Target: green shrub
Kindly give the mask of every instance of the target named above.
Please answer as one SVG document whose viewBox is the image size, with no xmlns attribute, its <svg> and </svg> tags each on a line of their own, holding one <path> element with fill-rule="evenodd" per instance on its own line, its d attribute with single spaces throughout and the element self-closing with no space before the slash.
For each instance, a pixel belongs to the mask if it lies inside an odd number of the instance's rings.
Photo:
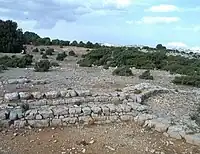
<svg viewBox="0 0 200 154">
<path fill-rule="evenodd" d="M 141 79 L 149 80 L 153 80 L 153 76 L 150 74 L 150 70 L 146 70 L 146 71 L 142 73 L 139 77 Z"/>
<path fill-rule="evenodd" d="M 197 87 L 199 88 L 200 86 L 200 76 L 195 76 L 197 75 L 193 76 L 176 76 L 172 82 L 175 84 L 181 85 L 185 85 Z"/>
<path fill-rule="evenodd" d="M 104 65 L 103 68 L 105 69 L 109 69 L 109 66 L 108 65 Z"/>
<path fill-rule="evenodd" d="M 67 55 L 64 51 L 63 53 L 59 53 L 56 58 L 56 60 L 60 61 L 64 61 L 64 60 L 67 56 Z"/>
<path fill-rule="evenodd" d="M 47 54 L 45 55 L 53 55 L 54 49 L 52 48 L 48 48 L 45 53 Z"/>
<path fill-rule="evenodd" d="M 60 48 L 63 48 L 63 45 L 60 45 Z"/>
<path fill-rule="evenodd" d="M 136 89 L 134 92 L 134 94 L 141 94 L 143 92 L 140 90 Z"/>
<path fill-rule="evenodd" d="M 44 48 L 40 48 L 40 51 L 45 51 L 45 49 Z"/>
<path fill-rule="evenodd" d="M 32 60 L 33 56 L 28 54 L 25 55 L 21 57 L 18 57 L 14 55 L 10 57 L 8 56 L 6 56 L 0 57 L 0 65 L 4 65 L 6 67 L 10 67 L 15 68 L 17 67 L 24 68 L 32 64 Z"/>
<path fill-rule="evenodd" d="M 51 66 L 57 67 L 60 66 L 57 62 L 51 62 Z"/>
<path fill-rule="evenodd" d="M 121 76 L 133 76 L 133 74 L 130 68 L 128 67 L 119 67 L 115 69 L 112 74 L 114 75 Z"/>
<path fill-rule="evenodd" d="M 43 54 L 42 57 L 42 59 L 48 59 L 48 56 L 45 54 Z"/>
<path fill-rule="evenodd" d="M 84 67 L 92 67 L 92 65 L 90 61 L 88 60 L 83 59 L 77 62 L 79 65 L 79 66 Z"/>
<path fill-rule="evenodd" d="M 34 68 L 36 72 L 47 72 L 49 70 L 50 66 L 51 66 L 49 61 L 47 60 L 41 60 L 38 62 L 36 62 Z"/>
<path fill-rule="evenodd" d="M 35 48 L 31 51 L 34 52 L 39 52 L 38 48 Z"/>
<path fill-rule="evenodd" d="M 75 52 L 72 50 L 70 51 L 69 52 L 69 56 L 72 56 L 76 57 L 77 56 Z"/>
</svg>

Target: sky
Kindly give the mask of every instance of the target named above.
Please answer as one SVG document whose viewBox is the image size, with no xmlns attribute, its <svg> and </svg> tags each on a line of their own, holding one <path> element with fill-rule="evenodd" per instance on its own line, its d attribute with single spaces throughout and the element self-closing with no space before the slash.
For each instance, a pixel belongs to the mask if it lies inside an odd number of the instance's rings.
<svg viewBox="0 0 200 154">
<path fill-rule="evenodd" d="M 49 37 L 53 39 L 57 38 L 65 40 L 90 41 L 95 42 L 115 44 L 126 45 L 143 45 L 156 46 L 156 44 L 160 43 L 169 47 L 176 47 L 200 49 L 200 22 L 199 18 L 200 14 L 200 0 L 0 0 L 0 19 L 6 20 L 10 19 L 16 21 L 19 27 L 23 29 L 23 31 L 34 31 L 42 37 Z"/>
</svg>

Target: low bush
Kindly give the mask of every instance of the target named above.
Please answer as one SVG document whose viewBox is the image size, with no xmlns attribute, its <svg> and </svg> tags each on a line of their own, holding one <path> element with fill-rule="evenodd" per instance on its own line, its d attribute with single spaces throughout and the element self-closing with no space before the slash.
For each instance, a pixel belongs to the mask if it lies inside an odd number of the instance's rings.
<svg viewBox="0 0 200 154">
<path fill-rule="evenodd" d="M 49 71 L 51 65 L 49 61 L 47 60 L 41 60 L 38 62 L 36 62 L 34 68 L 36 72 L 45 72 Z"/>
<path fill-rule="evenodd" d="M 70 51 L 69 52 L 69 56 L 72 56 L 77 57 L 76 53 L 72 50 Z"/>
<path fill-rule="evenodd" d="M 193 76 L 176 76 L 172 82 L 175 84 L 181 85 L 185 85 L 192 86 L 200 88 L 200 76 L 195 76 L 197 75 Z"/>
<path fill-rule="evenodd" d="M 39 52 L 38 48 L 35 48 L 31 51 L 34 52 Z"/>
<path fill-rule="evenodd" d="M 52 48 L 48 48 L 45 53 L 47 54 L 45 55 L 53 55 L 54 49 Z"/>
<path fill-rule="evenodd" d="M 45 49 L 44 48 L 40 48 L 40 51 L 45 51 Z"/>
<path fill-rule="evenodd" d="M 77 62 L 79 65 L 79 66 L 84 67 L 92 67 L 92 65 L 90 61 L 88 60 L 83 59 Z"/>
<path fill-rule="evenodd" d="M 43 54 L 42 57 L 42 59 L 48 59 L 48 56 L 45 54 Z"/>
<path fill-rule="evenodd" d="M 64 61 L 64 60 L 67 56 L 67 55 L 64 51 L 63 53 L 59 53 L 56 58 L 56 60 L 60 61 Z"/>
<path fill-rule="evenodd" d="M 121 76 L 133 76 L 133 74 L 130 68 L 128 67 L 119 67 L 115 69 L 112 74 L 114 75 Z"/>
<path fill-rule="evenodd" d="M 60 45 L 60 48 L 63 48 L 63 45 Z"/>
<path fill-rule="evenodd" d="M 4 65 L 0 65 L 0 73 L 4 71 L 5 70 L 7 70 L 7 67 Z"/>
<path fill-rule="evenodd" d="M 14 55 L 10 57 L 8 56 L 6 56 L 0 57 L 0 65 L 4 65 L 6 67 L 18 68 L 16 67 L 24 68 L 31 65 L 32 64 L 32 60 L 33 56 L 28 54 L 25 55 L 21 57 L 18 57 Z"/>
<path fill-rule="evenodd" d="M 51 62 L 51 66 L 57 67 L 60 66 L 57 62 Z"/>
<path fill-rule="evenodd" d="M 109 69 L 109 66 L 108 65 L 104 65 L 103 68 L 105 69 Z"/>
<path fill-rule="evenodd" d="M 151 75 L 150 70 L 147 70 L 143 72 L 139 77 L 141 79 L 149 80 L 153 80 L 153 76 Z"/>
</svg>

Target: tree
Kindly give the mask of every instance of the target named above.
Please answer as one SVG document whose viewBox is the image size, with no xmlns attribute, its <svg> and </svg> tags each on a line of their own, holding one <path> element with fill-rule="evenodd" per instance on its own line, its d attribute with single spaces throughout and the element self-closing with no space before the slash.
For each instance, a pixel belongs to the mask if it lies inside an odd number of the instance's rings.
<svg viewBox="0 0 200 154">
<path fill-rule="evenodd" d="M 74 46 L 78 46 L 78 45 L 77 41 L 74 41 L 69 45 Z"/>
<path fill-rule="evenodd" d="M 159 50 L 166 50 L 166 47 L 161 44 L 157 44 L 156 49 Z"/>
<path fill-rule="evenodd" d="M 86 44 L 86 47 L 89 48 L 93 48 L 94 46 L 92 42 L 88 41 Z"/>
<path fill-rule="evenodd" d="M 85 47 L 85 43 L 82 41 L 80 41 L 78 46 L 81 47 Z"/>
<path fill-rule="evenodd" d="M 37 42 L 37 41 L 40 37 L 40 36 L 33 32 L 26 31 L 23 35 L 24 35 L 24 42 L 25 44 L 29 44 L 33 43 L 33 44 Z"/>
<path fill-rule="evenodd" d="M 21 29 L 18 29 L 17 23 L 10 20 L 5 21 L 1 20 L 0 21 L 0 52 L 11 53 L 20 53 L 23 49 L 23 41 L 24 43 L 23 33 Z"/>
</svg>

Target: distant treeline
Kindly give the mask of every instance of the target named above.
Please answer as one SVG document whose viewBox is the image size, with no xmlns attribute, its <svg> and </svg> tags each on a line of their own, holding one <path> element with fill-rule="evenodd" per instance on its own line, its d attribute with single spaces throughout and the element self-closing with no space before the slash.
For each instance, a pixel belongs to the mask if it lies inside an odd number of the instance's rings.
<svg viewBox="0 0 200 154">
<path fill-rule="evenodd" d="M 24 48 L 23 47 L 24 44 L 32 44 L 36 46 L 39 45 L 50 45 L 69 46 L 73 46 L 91 48 L 98 48 L 102 46 L 98 43 L 93 43 L 89 41 L 86 43 L 85 43 L 82 41 L 79 42 L 75 41 L 69 42 L 71 41 L 67 41 L 56 39 L 52 40 L 48 37 L 42 38 L 37 34 L 33 32 L 29 32 L 27 31 L 23 33 L 22 29 L 19 29 L 17 23 L 11 20 L 7 20 L 7 21 L 0 20 L 0 52 L 9 53 L 17 53 L 21 52 Z"/>
</svg>

